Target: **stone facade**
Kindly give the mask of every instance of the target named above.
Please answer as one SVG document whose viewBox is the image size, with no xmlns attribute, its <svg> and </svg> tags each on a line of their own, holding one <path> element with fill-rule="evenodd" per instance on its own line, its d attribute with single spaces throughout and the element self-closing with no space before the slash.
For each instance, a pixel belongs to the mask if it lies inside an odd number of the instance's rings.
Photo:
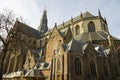
<svg viewBox="0 0 120 80">
<path fill-rule="evenodd" d="M 39 29 L 39 31 L 32 28 L 18 21 L 17 20 L 14 27 L 18 32 L 18 40 L 19 38 L 18 44 L 18 48 L 13 48 L 13 52 L 15 50 L 16 54 L 10 53 L 8 50 L 8 54 L 6 54 L 5 62 L 4 63 L 7 67 L 4 68 L 4 73 L 16 72 L 17 71 L 22 69 L 24 72 L 24 74 L 28 74 L 25 71 L 28 71 L 32 69 L 36 69 L 39 70 L 41 79 L 50 80 L 120 80 L 120 40 L 112 36 L 111 35 L 108 29 L 108 25 L 106 19 L 102 17 L 100 11 L 98 11 L 98 16 L 94 16 L 89 12 L 82 13 L 78 16 L 67 21 L 59 25 L 55 24 L 54 28 L 50 30 L 48 30 L 47 23 L 47 13 L 45 9 L 44 11 Z M 29 77 L 27 76 L 25 75 L 25 77 Z"/>
</svg>

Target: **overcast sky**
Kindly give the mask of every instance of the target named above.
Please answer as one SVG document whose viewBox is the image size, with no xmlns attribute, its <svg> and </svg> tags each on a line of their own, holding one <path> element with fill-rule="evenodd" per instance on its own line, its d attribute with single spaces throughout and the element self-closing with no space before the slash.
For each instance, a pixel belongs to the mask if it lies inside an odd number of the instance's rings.
<svg viewBox="0 0 120 80">
<path fill-rule="evenodd" d="M 110 32 L 112 35 L 117 37 L 120 38 L 120 6 L 120 0 L 0 0 L 0 12 L 4 8 L 12 9 L 14 13 L 18 15 L 23 17 L 23 18 L 28 20 L 30 23 L 28 24 L 32 27 L 37 29 L 40 23 L 40 21 L 43 11 L 45 4 L 46 6 L 48 18 L 48 24 L 49 28 L 51 28 L 53 27 L 55 22 L 57 22 L 57 24 L 61 24 L 62 22 L 70 19 L 72 15 L 72 17 L 74 17 L 78 15 L 80 15 L 81 12 L 84 12 L 88 11 L 94 15 L 98 15 L 98 9 L 100 9 L 103 17 L 105 16 L 107 20 Z"/>
</svg>

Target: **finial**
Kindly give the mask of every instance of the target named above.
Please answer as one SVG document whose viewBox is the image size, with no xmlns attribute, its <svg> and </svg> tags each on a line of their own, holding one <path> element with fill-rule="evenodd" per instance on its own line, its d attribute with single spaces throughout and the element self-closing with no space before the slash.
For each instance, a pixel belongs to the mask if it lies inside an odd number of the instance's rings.
<svg viewBox="0 0 120 80">
<path fill-rule="evenodd" d="M 71 27 L 70 23 L 68 29 L 70 29 L 70 25 Z"/>
<path fill-rule="evenodd" d="M 105 18 L 104 16 L 104 20 L 107 25 L 107 23 L 106 16 Z"/>
<path fill-rule="evenodd" d="M 45 9 L 44 8 L 43 13 L 46 13 L 48 11 Z"/>
<path fill-rule="evenodd" d="M 48 12 L 46 10 L 46 5 L 45 0 L 44 1 L 44 12 Z"/>
<path fill-rule="evenodd" d="M 71 17 L 71 22 L 73 22 L 73 17 Z"/>
<path fill-rule="evenodd" d="M 63 22 L 63 27 L 64 25 L 64 20 Z"/>
<path fill-rule="evenodd" d="M 101 17 L 101 13 L 99 8 L 98 11 L 99 17 Z"/>
<path fill-rule="evenodd" d="M 110 48 L 112 45 L 113 47 L 113 40 L 111 35 L 110 34 L 109 32 L 107 38 L 108 40 Z"/>
<path fill-rule="evenodd" d="M 81 11 L 80 18 L 83 19 L 83 16 Z"/>
<path fill-rule="evenodd" d="M 114 50 L 116 54 L 116 49 L 114 43 L 114 39 L 110 34 L 109 32 L 108 34 L 108 38 L 107 36 L 109 47 L 113 49 L 113 52 Z"/>
<path fill-rule="evenodd" d="M 57 23 L 56 22 L 54 27 L 57 27 Z"/>
<path fill-rule="evenodd" d="M 106 21 L 106 17 L 104 17 L 105 22 Z"/>
<path fill-rule="evenodd" d="M 16 21 L 18 21 L 18 17 L 17 16 Z"/>
</svg>

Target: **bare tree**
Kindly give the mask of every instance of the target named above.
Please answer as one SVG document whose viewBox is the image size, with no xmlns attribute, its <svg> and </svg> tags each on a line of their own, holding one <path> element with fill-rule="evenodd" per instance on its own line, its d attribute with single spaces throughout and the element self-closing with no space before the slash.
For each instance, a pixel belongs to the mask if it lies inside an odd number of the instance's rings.
<svg viewBox="0 0 120 80">
<path fill-rule="evenodd" d="M 11 10 L 5 9 L 4 10 L 4 11 L 0 13 L 0 40 L 2 45 L 6 45 L 6 44 L 5 41 L 6 43 L 6 38 L 11 29 L 12 28 L 15 21 L 15 16 Z M 4 46 L 1 46 L 1 49 L 4 49 L 2 47 Z"/>
<path fill-rule="evenodd" d="M 15 23 L 15 14 L 13 13 L 14 12 L 8 9 L 4 9 L 3 12 L 0 12 L 0 56 L 1 54 L 0 59 L 1 59 L 0 62 L 0 80 L 2 80 L 3 70 L 3 66 L 5 58 L 5 56 L 7 53 L 7 51 L 12 51 L 11 46 L 11 42 L 13 46 L 13 43 L 16 44 L 15 42 L 17 42 L 17 37 L 16 39 L 17 35 L 16 37 L 17 33 L 17 32 L 13 27 Z M 21 17 L 20 16 L 20 21 L 24 22 L 25 23 L 24 21 L 26 21 Z"/>
<path fill-rule="evenodd" d="M 12 34 L 12 31 L 11 31 L 15 22 L 15 16 L 11 10 L 5 9 L 4 8 L 3 12 L 0 13 L 0 46 L 1 56 L 0 71 L 0 80 L 2 80 L 3 70 L 3 66 L 5 55 L 8 49 L 10 49 L 8 45 L 10 44 L 14 36 L 15 35 L 9 35 Z"/>
</svg>

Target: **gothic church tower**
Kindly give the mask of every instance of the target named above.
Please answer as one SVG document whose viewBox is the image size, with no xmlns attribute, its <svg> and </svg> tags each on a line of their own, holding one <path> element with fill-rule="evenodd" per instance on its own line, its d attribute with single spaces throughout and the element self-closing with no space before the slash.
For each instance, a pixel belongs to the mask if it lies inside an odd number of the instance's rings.
<svg viewBox="0 0 120 80">
<path fill-rule="evenodd" d="M 48 31 L 47 20 L 47 13 L 46 9 L 44 9 L 42 17 L 40 22 L 40 26 L 38 27 L 38 31 L 43 34 L 47 32 Z"/>
</svg>

